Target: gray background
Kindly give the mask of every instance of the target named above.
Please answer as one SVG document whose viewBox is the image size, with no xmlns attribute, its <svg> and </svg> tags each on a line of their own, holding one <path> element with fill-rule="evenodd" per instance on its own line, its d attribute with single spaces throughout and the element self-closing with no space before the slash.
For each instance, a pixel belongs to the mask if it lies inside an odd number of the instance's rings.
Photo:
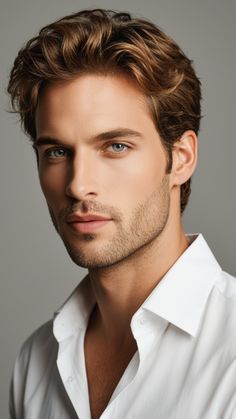
<svg viewBox="0 0 236 419">
<path fill-rule="evenodd" d="M 184 224 L 186 232 L 202 232 L 224 270 L 236 275 L 236 226 L 235 159 L 236 153 L 235 130 L 235 76 L 236 0 L 150 0 L 88 1 L 58 0 L 0 0 L 1 94 L 0 120 L 1 124 L 0 180 L 1 184 L 1 215 L 0 219 L 1 257 L 1 291 L 0 295 L 1 347 L 0 418 L 4 419 L 8 417 L 8 389 L 13 362 L 23 340 L 37 327 L 51 317 L 53 312 L 75 287 L 86 271 L 75 266 L 68 257 L 63 245 L 51 225 L 44 199 L 39 186 L 34 156 L 28 141 L 20 129 L 16 116 L 6 113 L 8 99 L 5 93 L 9 71 L 19 48 L 43 26 L 55 19 L 84 8 L 102 7 L 133 12 L 137 16 L 150 18 L 178 42 L 190 58 L 194 60 L 196 70 L 201 79 L 203 87 L 203 111 L 204 117 L 199 138 L 199 158 L 198 167 L 193 177 L 191 198 L 184 216 Z"/>
</svg>

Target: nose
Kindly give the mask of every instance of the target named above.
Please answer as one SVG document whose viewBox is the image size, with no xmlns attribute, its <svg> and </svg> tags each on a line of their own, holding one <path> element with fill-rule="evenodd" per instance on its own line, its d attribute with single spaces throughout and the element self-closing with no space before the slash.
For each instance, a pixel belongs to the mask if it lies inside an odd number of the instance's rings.
<svg viewBox="0 0 236 419">
<path fill-rule="evenodd" d="M 95 198 L 99 194 L 98 185 L 98 174 L 96 166 L 95 158 L 93 158 L 84 152 L 74 156 L 69 166 L 68 171 L 68 175 L 66 187 L 66 194 L 67 196 L 76 200 L 82 200 L 88 198 Z"/>
</svg>

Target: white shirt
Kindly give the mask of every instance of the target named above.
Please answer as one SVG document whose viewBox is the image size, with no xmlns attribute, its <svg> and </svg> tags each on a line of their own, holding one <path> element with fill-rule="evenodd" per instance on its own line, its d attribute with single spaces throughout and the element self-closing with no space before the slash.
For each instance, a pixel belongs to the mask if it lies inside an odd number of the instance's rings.
<svg viewBox="0 0 236 419">
<path fill-rule="evenodd" d="M 101 417 L 103 419 L 236 419 L 236 279 L 222 270 L 201 234 L 188 234 L 187 237 L 191 244 L 166 274 L 133 316 L 131 322 L 131 330 L 137 342 L 138 349 L 125 371 Z M 13 375 L 10 404 L 12 419 L 90 419 L 89 400 L 84 355 L 84 338 L 89 317 L 95 302 L 87 275 L 59 311 L 55 315 L 54 321 L 49 321 L 30 336 L 23 346 L 16 361 Z"/>
</svg>

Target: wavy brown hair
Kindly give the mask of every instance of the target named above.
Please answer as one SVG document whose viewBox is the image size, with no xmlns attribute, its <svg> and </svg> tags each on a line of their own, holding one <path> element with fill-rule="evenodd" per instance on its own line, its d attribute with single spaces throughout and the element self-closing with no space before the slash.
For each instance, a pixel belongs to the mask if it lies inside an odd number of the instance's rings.
<svg viewBox="0 0 236 419">
<path fill-rule="evenodd" d="M 155 25 L 146 19 L 133 18 L 129 13 L 123 13 L 110 10 L 95 9 L 81 11 L 62 18 L 42 28 L 37 36 L 29 40 L 19 52 L 14 62 L 8 86 L 13 112 L 19 113 L 24 130 L 34 143 L 36 137 L 35 112 L 39 96 L 45 86 L 56 81 L 68 80 L 84 73 L 93 73 L 106 74 L 113 73 L 122 74 L 134 81 L 146 97 L 152 117 L 165 149 L 167 157 L 167 164 L 166 173 L 170 173 L 172 165 L 172 149 L 174 144 L 186 130 L 192 130 L 198 133 L 201 115 L 200 103 L 201 97 L 200 82 L 196 75 L 191 62 L 176 43 Z M 184 210 L 191 192 L 191 178 L 181 185 L 181 214 Z"/>
</svg>

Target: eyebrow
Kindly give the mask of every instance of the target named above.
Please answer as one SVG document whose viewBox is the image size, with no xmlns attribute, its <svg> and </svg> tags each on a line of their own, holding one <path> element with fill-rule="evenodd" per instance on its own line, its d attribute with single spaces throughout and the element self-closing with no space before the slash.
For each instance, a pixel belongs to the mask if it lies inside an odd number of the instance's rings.
<svg viewBox="0 0 236 419">
<path fill-rule="evenodd" d="M 103 132 L 90 139 L 92 141 L 106 141 L 111 140 L 116 138 L 133 137 L 143 138 L 143 136 L 140 132 L 136 131 L 126 128 L 119 128 L 117 129 L 112 130 L 104 132 Z M 63 143 L 64 142 L 59 139 L 55 138 L 51 136 L 41 136 L 36 139 L 34 143 L 34 148 L 39 147 L 43 145 L 49 144 L 52 145 L 62 145 Z"/>
</svg>

